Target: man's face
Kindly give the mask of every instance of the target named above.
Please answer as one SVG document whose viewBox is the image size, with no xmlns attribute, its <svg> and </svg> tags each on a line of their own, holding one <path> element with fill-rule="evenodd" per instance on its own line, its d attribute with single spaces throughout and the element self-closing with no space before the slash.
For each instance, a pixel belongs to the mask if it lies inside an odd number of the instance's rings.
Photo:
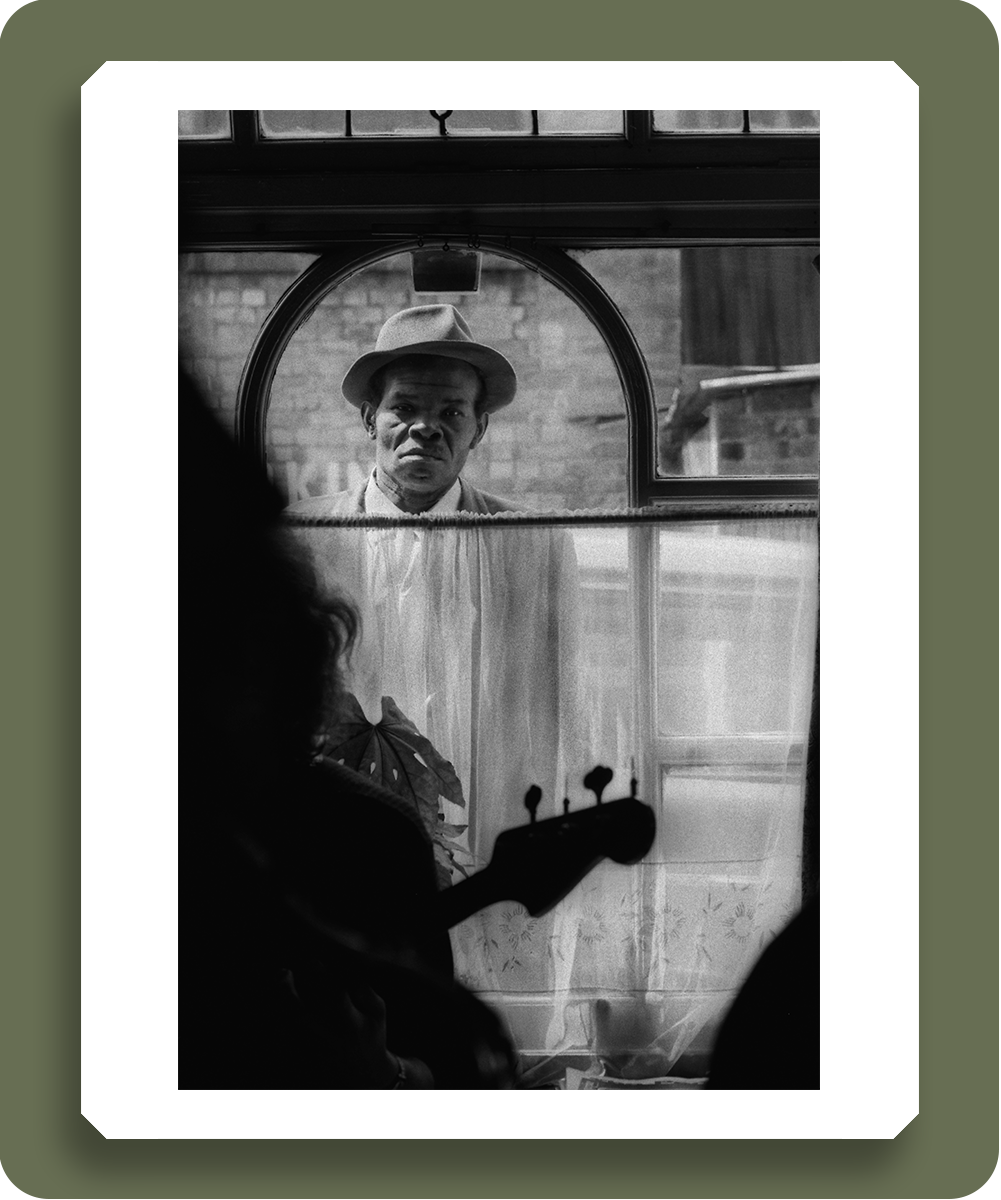
<svg viewBox="0 0 1001 1200">
<path fill-rule="evenodd" d="M 479 379 L 473 368 L 465 362 L 429 356 L 425 359 L 392 364 L 384 373 L 382 398 L 377 407 L 368 403 L 361 406 L 364 422 L 376 444 L 376 465 L 380 478 L 402 491 L 419 495 L 443 494 L 459 476 L 470 450 L 481 440 L 487 425 L 487 415 L 476 417 L 475 404 L 479 391 Z"/>
</svg>

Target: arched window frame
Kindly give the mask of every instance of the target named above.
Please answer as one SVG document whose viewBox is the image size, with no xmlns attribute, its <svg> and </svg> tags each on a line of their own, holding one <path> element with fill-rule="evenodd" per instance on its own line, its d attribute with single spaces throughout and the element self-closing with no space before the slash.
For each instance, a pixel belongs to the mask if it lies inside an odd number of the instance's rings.
<svg viewBox="0 0 1001 1200">
<path fill-rule="evenodd" d="M 812 133 L 656 133 L 651 111 L 627 110 L 620 135 L 521 137 L 410 137 L 266 139 L 256 111 L 234 110 L 230 115 L 231 139 L 180 142 L 179 217 L 182 250 L 282 249 L 321 254 L 270 315 L 251 354 L 240 390 L 239 435 L 263 454 L 263 430 L 274 367 L 286 342 L 324 292 L 368 263 L 423 245 L 473 245 L 528 265 L 570 296 L 594 323 L 619 371 L 629 422 L 629 504 L 718 507 L 729 502 L 769 511 L 776 503 L 815 512 L 819 483 L 811 477 L 659 477 L 656 468 L 656 413 L 649 375 L 629 326 L 600 285 L 563 251 L 582 248 L 669 247 L 728 244 L 815 245 L 819 234 L 819 135 Z"/>
<path fill-rule="evenodd" d="M 475 238 L 476 248 L 527 266 L 563 292 L 585 313 L 603 340 L 616 369 L 624 397 L 627 423 L 628 502 L 631 507 L 668 506 L 723 513 L 734 505 L 748 514 L 776 511 L 809 514 L 816 510 L 817 480 L 811 477 L 664 477 L 657 470 L 657 416 L 653 385 L 642 352 L 626 318 L 602 287 L 584 267 L 556 246 L 513 245 L 511 239 Z M 240 382 L 236 419 L 237 437 L 261 462 L 265 462 L 266 428 L 271 388 L 277 366 L 295 331 L 307 320 L 324 297 L 361 270 L 381 260 L 428 245 L 423 237 L 373 243 L 353 243 L 320 256 L 287 290 L 264 321 L 251 350 Z"/>
<path fill-rule="evenodd" d="M 656 416 L 653 387 L 644 358 L 627 321 L 609 296 L 585 269 L 560 250 L 548 247 L 514 249 L 498 239 L 478 239 L 478 249 L 529 267 L 566 294 L 591 320 L 604 341 L 617 371 L 625 400 L 628 435 L 627 465 L 630 506 L 642 506 L 656 489 Z M 422 247 L 424 238 L 380 243 L 373 246 L 356 245 L 321 256 L 289 287 L 264 322 L 249 355 L 239 388 L 236 419 L 237 437 L 261 462 L 265 462 L 266 426 L 271 387 L 280 358 L 296 330 L 310 317 L 321 300 L 355 273 L 383 259 Z"/>
</svg>

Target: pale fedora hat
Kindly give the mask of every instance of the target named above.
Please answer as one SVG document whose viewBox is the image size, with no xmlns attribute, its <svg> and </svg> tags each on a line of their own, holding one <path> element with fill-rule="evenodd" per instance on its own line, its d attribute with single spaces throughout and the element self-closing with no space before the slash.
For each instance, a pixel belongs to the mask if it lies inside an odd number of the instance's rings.
<svg viewBox="0 0 1001 1200">
<path fill-rule="evenodd" d="M 384 365 L 405 355 L 424 354 L 452 358 L 467 362 L 478 371 L 485 384 L 483 407 L 485 412 L 493 412 L 514 400 L 517 384 L 515 371 L 507 359 L 497 351 L 474 340 L 466 321 L 452 305 L 440 304 L 410 308 L 395 314 L 386 321 L 378 335 L 375 350 L 359 357 L 346 373 L 341 386 L 344 397 L 357 408 L 369 399 L 369 383 L 373 374 Z"/>
</svg>

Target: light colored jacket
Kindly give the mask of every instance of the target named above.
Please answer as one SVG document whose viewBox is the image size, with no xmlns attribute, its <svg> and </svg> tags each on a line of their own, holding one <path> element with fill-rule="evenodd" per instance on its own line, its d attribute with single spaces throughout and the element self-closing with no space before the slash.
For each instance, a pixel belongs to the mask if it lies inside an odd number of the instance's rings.
<svg viewBox="0 0 1001 1200">
<path fill-rule="evenodd" d="M 310 557 L 322 594 L 352 595 L 361 615 L 362 636 L 351 656 L 346 682 L 372 724 L 380 721 L 381 698 L 389 695 L 456 770 L 473 817 L 470 850 L 485 862 L 500 831 L 524 821 L 523 795 L 529 783 L 538 783 L 555 808 L 567 765 L 587 761 L 589 709 L 579 665 L 582 628 L 577 563 L 570 531 L 534 523 L 524 528 L 443 529 L 420 539 L 423 553 L 413 554 L 414 542 L 369 531 L 312 525 L 311 521 L 364 516 L 367 480 L 347 491 L 299 501 L 285 511 L 308 522 L 292 532 Z M 518 512 L 518 506 L 461 481 L 459 510 L 473 515 Z"/>
<path fill-rule="evenodd" d="M 364 499 L 368 483 L 368 478 L 355 487 L 341 492 L 298 501 L 288 506 L 285 513 L 313 517 L 353 515 L 365 512 Z M 502 512 L 529 511 L 524 507 L 484 492 L 460 478 L 459 511 L 486 514 Z"/>
</svg>

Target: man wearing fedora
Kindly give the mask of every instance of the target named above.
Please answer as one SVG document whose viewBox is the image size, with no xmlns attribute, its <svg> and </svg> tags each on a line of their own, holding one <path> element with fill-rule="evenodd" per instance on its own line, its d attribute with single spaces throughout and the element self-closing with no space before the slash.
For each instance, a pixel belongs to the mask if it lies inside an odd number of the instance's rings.
<svg viewBox="0 0 1001 1200">
<path fill-rule="evenodd" d="M 441 304 L 410 308 L 393 315 L 380 330 L 374 351 L 359 356 L 345 375 L 340 388 L 346 400 L 360 410 L 366 433 L 375 445 L 375 471 L 362 486 L 341 493 L 302 500 L 290 506 L 289 513 L 317 517 L 362 513 L 390 515 L 463 511 L 484 514 L 518 510 L 516 505 L 483 492 L 460 478 L 468 456 L 485 435 L 490 414 L 512 402 L 518 385 L 513 367 L 501 353 L 474 340 L 466 321 L 453 306 Z"/>
<path fill-rule="evenodd" d="M 359 485 L 339 493 L 300 500 L 288 508 L 296 535 L 310 556 L 321 589 L 350 594 L 358 608 L 362 633 L 345 674 L 347 685 L 368 721 L 375 726 L 399 709 L 453 766 L 467 806 L 444 812 L 445 820 L 469 825 L 469 849 L 476 859 L 488 856 L 497 832 L 525 820 L 523 798 L 528 785 L 539 783 L 552 806 L 565 769 L 582 763 L 580 682 L 575 650 L 579 629 L 579 582 L 573 541 L 565 529 L 484 523 L 480 516 L 525 511 L 516 504 L 485 493 L 461 477 L 467 458 L 486 434 L 490 414 L 512 402 L 517 386 L 515 371 L 504 355 L 476 341 L 462 315 L 449 304 L 407 308 L 386 320 L 373 350 L 354 361 L 341 383 L 342 396 L 359 411 L 375 452 L 374 471 Z M 395 524 L 370 519 L 413 515 L 468 514 L 470 521 Z"/>
</svg>

